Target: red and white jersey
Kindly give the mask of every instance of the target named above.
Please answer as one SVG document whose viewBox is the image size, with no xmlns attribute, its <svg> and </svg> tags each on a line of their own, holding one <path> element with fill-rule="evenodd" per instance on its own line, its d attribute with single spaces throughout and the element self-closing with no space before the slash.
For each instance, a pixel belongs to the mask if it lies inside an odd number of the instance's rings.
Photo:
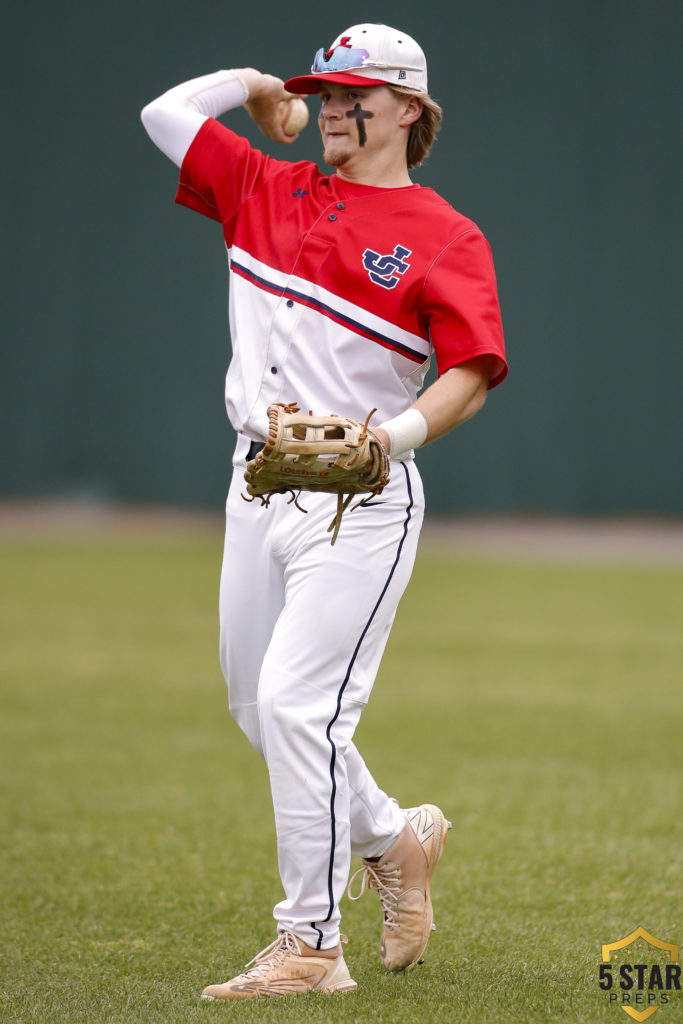
<svg viewBox="0 0 683 1024">
<path fill-rule="evenodd" d="M 489 246 L 480 229 L 430 189 L 416 185 L 395 189 L 354 185 L 320 171 L 313 163 L 278 161 L 251 147 L 248 141 L 209 117 L 200 128 L 183 161 L 176 201 L 222 223 L 228 251 L 230 274 L 230 324 L 233 354 L 226 378 L 226 408 L 234 429 L 253 438 L 265 438 L 269 403 L 294 401 L 317 414 L 338 413 L 362 420 L 376 406 L 375 424 L 400 414 L 414 402 L 434 352 L 439 373 L 481 354 L 496 356 L 490 387 L 500 383 L 507 371 L 494 269 Z"/>
</svg>

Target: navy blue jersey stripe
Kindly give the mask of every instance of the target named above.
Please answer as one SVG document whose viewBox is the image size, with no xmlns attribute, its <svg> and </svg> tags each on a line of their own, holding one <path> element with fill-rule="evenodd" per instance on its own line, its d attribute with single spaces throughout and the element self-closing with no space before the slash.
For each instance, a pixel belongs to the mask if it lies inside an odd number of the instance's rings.
<svg viewBox="0 0 683 1024">
<path fill-rule="evenodd" d="M 408 464 L 400 463 L 405 473 L 408 493 L 408 501 L 402 534 L 397 549 L 396 556 L 382 591 L 363 629 L 350 661 L 341 687 L 338 694 L 336 711 L 326 730 L 326 735 L 331 748 L 330 770 L 331 782 L 330 810 L 331 828 L 331 840 L 328 879 L 329 912 L 321 923 L 330 920 L 335 906 L 333 887 L 333 875 L 336 844 L 336 820 L 335 811 L 336 789 L 335 770 L 337 751 L 332 735 L 332 729 L 340 714 L 342 697 L 350 679 L 351 673 L 362 644 L 390 584 L 400 559 L 412 513 L 413 499 Z M 321 934 L 316 947 L 321 948 L 322 936 Z M 319 931 L 314 921 L 311 926 Z"/>
<path fill-rule="evenodd" d="M 231 269 L 260 287 L 269 292 L 275 294 L 280 295 L 284 294 L 282 287 L 274 283 L 270 282 L 256 274 L 254 272 L 233 260 L 231 263 Z"/>
<path fill-rule="evenodd" d="M 392 348 L 414 361 L 424 362 L 426 358 L 423 354 L 391 338 L 336 310 L 332 307 L 313 297 L 298 292 L 293 289 L 286 289 L 284 294 L 291 296 L 320 311 L 330 315 L 335 319 L 367 336 L 373 340 Z"/>
<path fill-rule="evenodd" d="M 275 293 L 295 299 L 327 315 L 361 333 L 370 339 L 387 346 L 397 351 L 413 361 L 424 362 L 428 357 L 416 350 L 383 334 L 359 321 L 355 320 L 331 306 L 313 297 L 291 288 L 283 288 L 258 275 L 251 270 L 232 260 L 231 267 L 241 275 L 271 293 Z"/>
</svg>

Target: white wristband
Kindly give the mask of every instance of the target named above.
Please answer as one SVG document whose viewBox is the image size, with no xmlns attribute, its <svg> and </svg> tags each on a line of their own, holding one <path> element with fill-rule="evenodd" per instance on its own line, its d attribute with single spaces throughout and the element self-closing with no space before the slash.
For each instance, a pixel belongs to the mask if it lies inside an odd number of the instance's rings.
<svg viewBox="0 0 683 1024">
<path fill-rule="evenodd" d="M 410 408 L 396 417 L 381 424 L 380 427 L 390 436 L 390 453 L 391 458 L 397 458 L 414 448 L 418 447 L 424 443 L 428 434 L 428 424 L 422 413 L 418 409 Z"/>
</svg>

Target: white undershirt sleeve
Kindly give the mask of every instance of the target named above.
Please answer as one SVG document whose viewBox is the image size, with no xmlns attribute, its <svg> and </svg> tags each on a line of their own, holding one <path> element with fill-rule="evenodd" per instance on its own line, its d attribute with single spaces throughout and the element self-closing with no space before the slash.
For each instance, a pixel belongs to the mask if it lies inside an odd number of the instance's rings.
<svg viewBox="0 0 683 1024">
<path fill-rule="evenodd" d="M 197 133 L 207 118 L 215 118 L 228 111 L 244 104 L 249 96 L 249 91 L 243 79 L 234 70 L 225 70 L 187 81 L 169 90 L 146 106 L 141 113 L 142 122 L 150 137 L 157 147 L 179 167 Z"/>
</svg>

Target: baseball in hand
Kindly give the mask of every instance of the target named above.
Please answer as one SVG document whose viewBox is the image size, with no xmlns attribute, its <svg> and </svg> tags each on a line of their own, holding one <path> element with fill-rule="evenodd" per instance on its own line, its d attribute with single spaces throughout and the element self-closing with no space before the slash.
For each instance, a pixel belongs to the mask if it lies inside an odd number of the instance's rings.
<svg viewBox="0 0 683 1024">
<path fill-rule="evenodd" d="M 309 119 L 309 112 L 306 102 L 300 98 L 294 98 L 288 101 L 282 101 L 280 105 L 283 119 L 283 130 L 286 135 L 296 135 L 304 129 Z"/>
</svg>

